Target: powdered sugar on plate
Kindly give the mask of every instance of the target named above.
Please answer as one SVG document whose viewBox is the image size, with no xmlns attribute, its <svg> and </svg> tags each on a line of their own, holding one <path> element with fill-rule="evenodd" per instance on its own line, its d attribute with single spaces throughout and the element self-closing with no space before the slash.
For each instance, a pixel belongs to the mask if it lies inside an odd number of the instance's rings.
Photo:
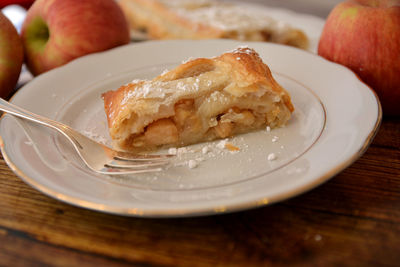
<svg viewBox="0 0 400 267">
<path fill-rule="evenodd" d="M 82 134 L 98 142 L 99 143 L 104 144 L 106 145 L 107 143 L 107 139 L 103 136 L 93 131 L 85 130 L 81 132 L 83 133 Z"/>
<path fill-rule="evenodd" d="M 175 147 L 168 149 L 167 153 L 171 155 L 177 155 L 172 165 L 174 167 L 186 167 L 190 169 L 194 169 L 200 166 L 204 162 L 210 160 L 214 160 L 219 157 L 228 157 L 239 153 L 246 152 L 250 148 L 242 135 L 234 137 L 196 145 L 196 147 L 190 146 L 177 148 Z M 278 159 L 278 155 L 284 148 L 284 146 L 280 145 L 278 151 L 265 151 L 265 158 L 270 162 Z M 277 143 L 280 138 L 275 135 L 269 138 L 271 143 Z M 268 128 L 264 133 L 269 136 L 270 128 Z M 248 162 L 252 162 L 253 158 L 248 158 Z"/>
</svg>

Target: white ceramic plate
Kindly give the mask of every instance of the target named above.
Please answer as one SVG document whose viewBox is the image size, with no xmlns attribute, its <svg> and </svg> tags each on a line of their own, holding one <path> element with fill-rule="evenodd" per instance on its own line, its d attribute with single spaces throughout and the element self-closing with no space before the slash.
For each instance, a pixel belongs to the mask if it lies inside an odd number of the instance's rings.
<svg viewBox="0 0 400 267">
<path fill-rule="evenodd" d="M 243 6 L 247 9 L 255 9 L 259 12 L 262 12 L 274 19 L 278 21 L 281 21 L 286 23 L 293 27 L 297 28 L 301 30 L 306 34 L 309 39 L 309 51 L 316 53 L 320 36 L 325 22 L 322 18 L 311 15 L 299 13 L 284 8 L 270 7 L 265 5 L 254 3 L 249 3 L 241 1 L 242 2 L 236 1 L 236 4 Z M 131 39 L 137 41 L 146 40 L 147 38 L 145 34 L 141 32 L 135 31 L 131 31 Z"/>
<path fill-rule="evenodd" d="M 123 177 L 111 177 L 94 174 L 85 168 L 61 136 L 49 130 L 5 115 L 1 121 L 2 153 L 9 166 L 27 183 L 48 195 L 71 204 L 91 209 L 124 215 L 158 217 L 169 216 L 188 216 L 240 210 L 280 201 L 297 195 L 315 187 L 332 177 L 356 160 L 365 150 L 373 138 L 381 119 L 380 105 L 374 93 L 345 67 L 331 63 L 311 53 L 294 48 L 264 43 L 242 43 L 226 40 L 209 40 L 205 41 L 174 41 L 146 42 L 124 46 L 107 52 L 86 56 L 36 78 L 25 86 L 12 98 L 12 102 L 31 111 L 63 122 L 104 142 L 109 142 L 101 93 L 119 86 L 134 79 L 151 78 L 191 57 L 211 57 L 244 45 L 254 48 L 271 68 L 274 76 L 290 93 L 296 110 L 286 127 L 269 131 L 264 130 L 235 137 L 229 141 L 240 148 L 240 153 L 232 153 L 218 148 L 218 141 L 191 146 L 177 158 L 172 167 L 164 172 Z M 187 166 L 191 159 L 199 165 L 192 169 Z M 274 161 L 268 160 L 269 153 L 274 153 L 277 157 Z M 206 146 L 210 152 L 204 155 L 201 150 Z"/>
</svg>

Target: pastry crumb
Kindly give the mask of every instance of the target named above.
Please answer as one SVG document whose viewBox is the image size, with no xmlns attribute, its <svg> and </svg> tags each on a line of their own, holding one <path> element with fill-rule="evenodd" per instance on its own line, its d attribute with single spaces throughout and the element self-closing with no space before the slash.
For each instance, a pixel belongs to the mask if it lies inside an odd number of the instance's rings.
<svg viewBox="0 0 400 267">
<path fill-rule="evenodd" d="M 205 154 L 206 154 L 210 151 L 208 146 L 206 146 L 202 148 L 202 153 Z"/>
<path fill-rule="evenodd" d="M 169 148 L 168 150 L 168 154 L 172 155 L 176 155 L 177 153 L 177 148 L 172 147 L 174 148 Z"/>
<path fill-rule="evenodd" d="M 188 152 L 188 149 L 185 147 L 181 147 L 177 149 L 177 154 L 183 154 Z"/>
<path fill-rule="evenodd" d="M 197 167 L 198 166 L 198 162 L 195 160 L 189 160 L 188 163 L 189 168 L 192 169 Z"/>
<path fill-rule="evenodd" d="M 25 141 L 24 143 L 27 145 L 31 146 L 34 144 L 30 141 Z"/>
<path fill-rule="evenodd" d="M 222 140 L 215 146 L 220 149 L 224 149 L 226 145 L 227 141 L 226 139 Z"/>
<path fill-rule="evenodd" d="M 277 157 L 275 153 L 270 153 L 267 158 L 269 161 L 272 161 L 277 159 Z"/>
</svg>

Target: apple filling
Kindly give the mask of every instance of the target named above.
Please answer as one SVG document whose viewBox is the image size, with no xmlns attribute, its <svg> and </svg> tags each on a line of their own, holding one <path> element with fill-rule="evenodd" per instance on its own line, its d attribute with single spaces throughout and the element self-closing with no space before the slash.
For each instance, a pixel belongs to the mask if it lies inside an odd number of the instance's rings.
<svg viewBox="0 0 400 267">
<path fill-rule="evenodd" d="M 196 111 L 197 109 L 195 100 L 191 99 L 185 99 L 177 102 L 174 106 L 174 115 L 170 117 L 156 120 L 147 125 L 140 134 L 132 134 L 128 139 L 124 146 L 131 147 L 153 149 L 157 147 L 165 147 L 185 145 L 196 143 L 200 141 L 211 140 L 218 138 L 224 138 L 249 131 L 258 129 L 268 124 L 272 125 L 277 118 L 278 113 L 273 110 L 266 114 L 249 109 L 241 109 L 235 106 L 221 113 L 216 114 L 205 121 Z"/>
</svg>

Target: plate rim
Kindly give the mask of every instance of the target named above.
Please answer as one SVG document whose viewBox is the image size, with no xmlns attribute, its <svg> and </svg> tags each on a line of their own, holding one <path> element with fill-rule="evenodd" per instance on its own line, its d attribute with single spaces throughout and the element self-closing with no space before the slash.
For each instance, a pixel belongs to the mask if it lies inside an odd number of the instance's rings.
<svg viewBox="0 0 400 267">
<path fill-rule="evenodd" d="M 122 208 L 114 207 L 88 201 L 71 196 L 64 195 L 35 181 L 35 180 L 18 168 L 18 167 L 10 158 L 5 149 L 5 142 L 0 135 L 0 149 L 3 155 L 5 161 L 14 173 L 22 179 L 26 183 L 41 192 L 53 198 L 72 205 L 89 209 L 113 214 L 122 215 L 146 217 L 184 217 L 231 212 L 254 208 L 278 202 L 291 197 L 297 196 L 310 190 L 329 180 L 333 176 L 346 168 L 364 154 L 378 131 L 382 120 L 382 109 L 377 94 L 357 76 L 354 72 L 350 70 L 359 81 L 370 89 L 374 96 L 377 103 L 378 114 L 373 128 L 366 138 L 358 151 L 353 154 L 350 158 L 339 165 L 335 166 L 316 179 L 292 190 L 290 190 L 274 198 L 269 197 L 268 200 L 264 198 L 245 202 L 240 204 L 231 204 L 221 207 L 210 207 L 194 209 L 193 208 L 163 209 L 158 210 L 154 209 L 148 210 L 141 210 L 137 208 Z M 23 90 L 20 90 L 13 95 L 10 101 L 18 94 Z M 344 68 L 349 69 L 336 63 L 328 62 Z M 162 43 L 166 41 L 150 41 L 149 43 L 157 42 Z M 303 51 L 314 55 L 316 55 L 308 51 Z M 5 115 L 3 113 L 2 120 Z"/>
</svg>

